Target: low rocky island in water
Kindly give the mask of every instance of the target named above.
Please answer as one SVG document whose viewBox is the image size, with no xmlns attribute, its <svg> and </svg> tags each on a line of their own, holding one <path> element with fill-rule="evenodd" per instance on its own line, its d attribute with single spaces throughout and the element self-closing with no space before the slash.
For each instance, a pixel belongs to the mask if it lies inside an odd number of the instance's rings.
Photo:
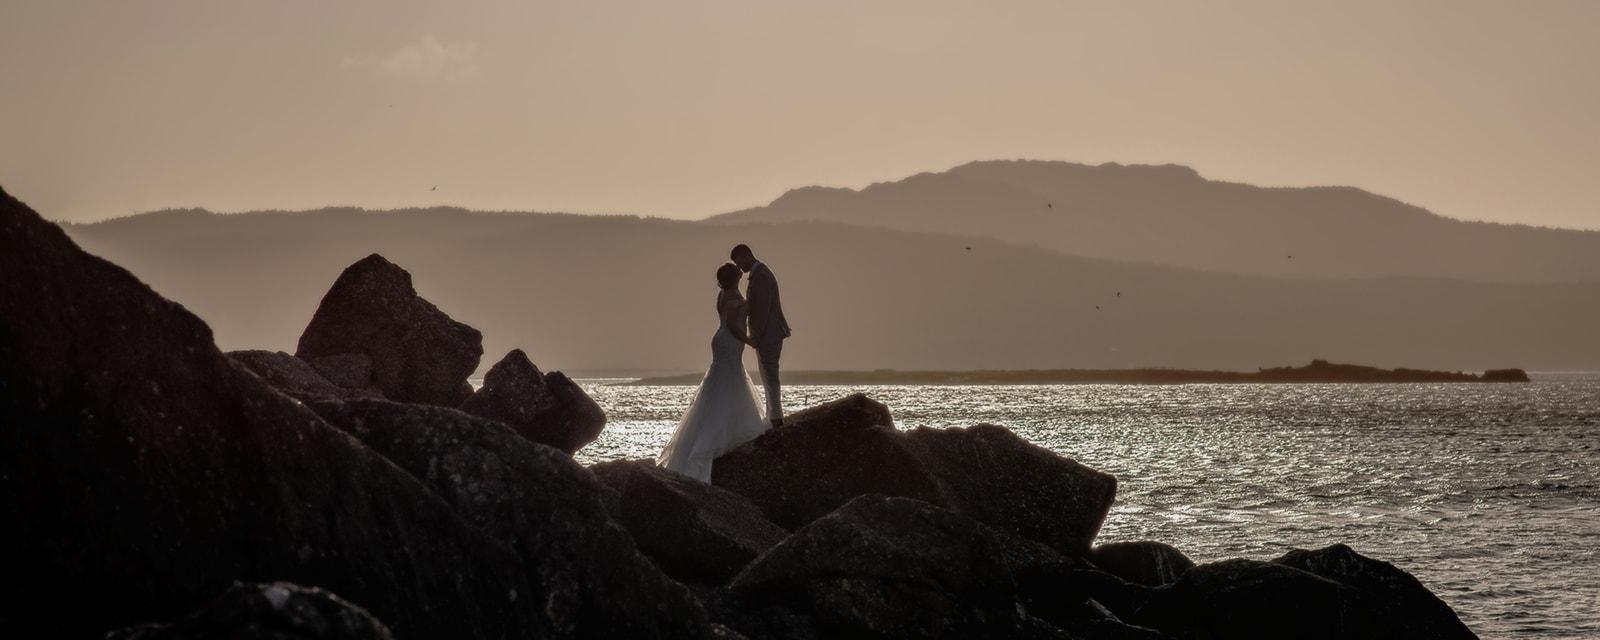
<svg viewBox="0 0 1600 640">
<path fill-rule="evenodd" d="M 943 385 L 1138 384 L 1257 383 L 1435 383 L 1528 382 L 1529 378 L 1523 369 L 1491 369 L 1481 374 L 1401 368 L 1387 369 L 1360 365 L 1332 363 L 1318 359 L 1305 366 L 1264 368 L 1254 372 L 1154 368 L 1132 369 L 1047 369 L 1025 370 L 912 371 L 882 369 L 869 371 L 784 371 L 784 384 L 801 385 Z M 701 373 L 647 377 L 619 384 L 643 386 L 695 385 L 701 381 Z"/>
</svg>

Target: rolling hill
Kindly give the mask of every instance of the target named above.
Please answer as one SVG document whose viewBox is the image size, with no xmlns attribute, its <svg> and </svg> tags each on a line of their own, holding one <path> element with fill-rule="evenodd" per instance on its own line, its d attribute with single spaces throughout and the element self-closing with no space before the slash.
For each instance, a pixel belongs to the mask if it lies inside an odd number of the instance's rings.
<svg viewBox="0 0 1600 640">
<path fill-rule="evenodd" d="M 1076 255 L 1272 277 L 1313 278 L 1427 277 L 1496 282 L 1600 281 L 1600 231 L 1579 231 L 1461 221 L 1351 187 L 1271 188 L 1207 180 L 1188 167 L 1027 161 L 990 161 L 965 164 L 941 173 L 925 173 L 860 189 L 809 187 L 792 190 L 766 206 L 715 216 L 709 221 L 733 224 L 814 220 L 986 237 L 1054 249 Z"/>
</svg>

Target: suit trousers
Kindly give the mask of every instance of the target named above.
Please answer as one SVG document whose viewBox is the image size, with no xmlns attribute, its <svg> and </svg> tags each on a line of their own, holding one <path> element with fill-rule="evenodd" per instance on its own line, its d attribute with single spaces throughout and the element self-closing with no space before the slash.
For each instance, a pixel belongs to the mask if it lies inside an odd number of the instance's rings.
<svg viewBox="0 0 1600 640">
<path fill-rule="evenodd" d="M 766 397 L 767 417 L 769 421 L 782 419 L 783 415 L 781 403 L 781 389 L 779 375 L 779 360 L 783 344 L 782 338 L 767 341 L 756 347 L 759 369 Z"/>
</svg>

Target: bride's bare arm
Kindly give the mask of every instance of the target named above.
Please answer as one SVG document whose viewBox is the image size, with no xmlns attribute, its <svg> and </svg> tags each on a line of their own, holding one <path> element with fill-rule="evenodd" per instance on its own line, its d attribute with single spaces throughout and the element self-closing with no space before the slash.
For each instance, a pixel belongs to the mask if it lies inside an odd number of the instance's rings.
<svg viewBox="0 0 1600 640">
<path fill-rule="evenodd" d="M 748 337 L 746 323 L 739 321 L 743 319 L 745 301 L 735 299 L 727 301 L 722 307 L 722 323 L 740 342 L 747 344 L 752 343 Z"/>
</svg>

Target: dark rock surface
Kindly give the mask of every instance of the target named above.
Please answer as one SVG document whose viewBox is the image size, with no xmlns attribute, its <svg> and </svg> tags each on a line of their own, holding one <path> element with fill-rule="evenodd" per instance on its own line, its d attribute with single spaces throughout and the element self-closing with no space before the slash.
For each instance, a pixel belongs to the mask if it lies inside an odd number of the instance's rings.
<svg viewBox="0 0 1600 640">
<path fill-rule="evenodd" d="M 603 482 L 619 494 L 612 514 L 634 537 L 640 549 L 668 574 L 682 581 L 705 585 L 722 585 L 753 559 L 785 538 L 789 532 L 767 520 L 756 506 L 740 495 L 661 468 L 649 460 L 619 460 L 595 465 L 589 469 Z"/>
<path fill-rule="evenodd" d="M 384 624 L 365 610 L 327 591 L 284 582 L 265 584 L 236 584 L 220 597 L 199 611 L 169 623 L 140 625 L 108 634 L 104 640 L 390 640 L 394 637 Z"/>
<path fill-rule="evenodd" d="M 422 480 L 467 520 L 517 552 L 528 586 L 516 596 L 540 613 L 533 637 L 622 638 L 702 638 L 709 630 L 705 614 L 688 589 L 668 578 L 638 552 L 627 532 L 610 519 L 601 501 L 605 486 L 563 452 L 521 438 L 506 425 L 451 409 L 376 400 L 311 401 L 311 409 Z"/>
<path fill-rule="evenodd" d="M 295 355 L 318 367 L 321 358 L 346 354 L 363 354 L 372 360 L 371 382 L 387 398 L 398 401 L 456 407 L 473 392 L 467 380 L 478 365 L 483 350 L 480 332 L 451 318 L 415 292 L 410 273 L 374 253 L 346 268 L 327 292 L 300 339 Z"/>
<path fill-rule="evenodd" d="M 1167 544 L 1153 541 L 1135 541 L 1105 544 L 1094 547 L 1088 558 L 1096 567 L 1131 583 L 1155 587 L 1175 582 L 1185 572 L 1196 564 L 1179 550 Z"/>
<path fill-rule="evenodd" d="M 1432 593 L 1415 577 L 1391 564 L 1361 555 L 1346 545 L 1340 544 L 1313 550 L 1294 550 L 1276 559 L 1275 563 L 1296 568 L 1347 585 L 1400 608 L 1404 616 L 1415 623 L 1415 629 L 1429 633 L 1415 637 L 1472 637 L 1471 633 L 1451 608 Z"/>
<path fill-rule="evenodd" d="M 560 372 L 541 373 L 521 349 L 513 349 L 486 373 L 483 386 L 464 401 L 459 408 L 468 413 L 499 421 L 511 426 L 525 438 L 572 453 L 597 438 L 605 424 L 605 415 L 599 406 L 576 384 Z"/>
<path fill-rule="evenodd" d="M 1144 591 L 1144 602 L 1106 598 L 1108 607 L 1125 621 L 1155 629 L 1177 639 L 1243 638 L 1372 639 L 1476 638 L 1452 614 L 1448 621 L 1387 591 L 1363 589 L 1361 579 L 1354 584 L 1330 579 L 1285 564 L 1237 559 L 1197 565 L 1169 586 Z"/>
<path fill-rule="evenodd" d="M 817 519 L 861 495 L 874 494 L 914 498 L 938 505 L 949 504 L 939 485 L 902 433 L 895 429 L 887 407 L 858 394 L 788 415 L 783 426 L 772 430 L 716 459 L 713 468 L 713 483 L 748 497 L 775 523 L 791 530 Z"/>
<path fill-rule="evenodd" d="M 958 510 L 1000 532 L 1040 541 L 1068 555 L 1085 555 L 1113 503 L 1117 479 L 1021 439 L 1009 429 L 991 425 L 980 425 L 967 428 L 916 428 L 906 434 L 926 467 L 936 476 Z"/>
<path fill-rule="evenodd" d="M 259 350 L 242 350 L 225 353 L 228 357 L 258 376 L 274 388 L 292 397 L 304 399 L 326 397 L 337 398 L 362 396 L 363 392 L 342 387 L 329 381 L 307 363 L 288 353 Z"/>
<path fill-rule="evenodd" d="M 163 299 L 123 269 L 81 251 L 56 227 L 0 191 L 0 523 L 0 566 L 6 569 L 0 585 L 0 637 L 85 637 L 134 624 L 182 616 L 208 602 L 237 580 L 284 580 L 326 588 L 363 605 L 405 637 L 516 637 L 530 628 L 527 610 L 508 599 L 511 590 L 526 589 L 511 550 L 469 526 L 414 478 L 261 381 L 217 350 L 208 326 L 177 304 Z"/>
<path fill-rule="evenodd" d="M 895 638 L 930 637 L 968 638 L 1055 637 L 1064 635 L 1048 625 L 1019 613 L 1015 601 L 1015 586 L 1001 557 L 1000 543 L 992 532 L 966 517 L 918 500 L 867 494 L 800 529 L 741 571 L 729 585 L 730 596 L 745 615 L 738 619 L 722 621 L 750 637 Z"/>
<path fill-rule="evenodd" d="M 382 392 L 373 386 L 373 368 L 372 359 L 364 353 L 343 353 L 332 355 L 306 359 L 309 365 L 331 383 L 347 389 L 364 391 L 363 396 L 383 397 Z"/>
<path fill-rule="evenodd" d="M 1003 533 L 1040 541 L 1070 555 L 1084 555 L 1115 498 L 1116 479 L 1032 444 L 1001 427 L 984 425 L 963 429 L 917 429 L 905 434 L 895 429 L 887 407 L 858 394 L 789 415 L 785 423 L 715 460 L 712 482 L 750 498 L 777 524 L 795 529 L 860 495 L 873 493 L 913 498 L 953 508 Z"/>
</svg>

